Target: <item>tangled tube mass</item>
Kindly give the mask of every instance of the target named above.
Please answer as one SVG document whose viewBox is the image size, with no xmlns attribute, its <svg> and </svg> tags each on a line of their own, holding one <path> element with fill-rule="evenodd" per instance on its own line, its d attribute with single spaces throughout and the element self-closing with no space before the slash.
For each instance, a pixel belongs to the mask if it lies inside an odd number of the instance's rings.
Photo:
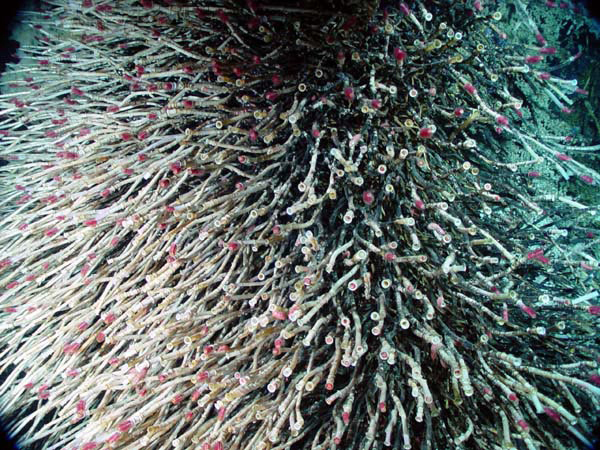
<svg viewBox="0 0 600 450">
<path fill-rule="evenodd" d="M 600 175 L 578 161 L 577 148 L 543 136 L 521 116 L 538 114 L 515 87 L 522 81 L 561 104 L 579 93 L 576 86 L 546 72 L 551 57 L 567 63 L 574 58 L 549 44 L 520 0 L 479 2 L 427 1 L 383 7 L 376 2 L 347 2 L 345 9 L 331 2 L 143 1 L 52 0 L 44 11 L 27 15 L 40 43 L 24 49 L 37 63 L 14 68 L 22 76 L 0 100 L 1 156 L 10 162 L 1 168 L 0 265 L 0 413 L 23 448 L 68 449 L 352 449 L 391 448 L 568 449 L 589 446 L 600 399 L 598 307 L 598 263 L 589 244 L 577 247 L 569 243 L 599 231 L 587 219 L 596 210 L 565 196 L 542 195 L 531 181 L 543 170 L 567 178 L 570 183 L 598 184 Z M 528 43 L 512 42 L 499 9 L 512 5 L 532 34 Z M 507 150 L 510 145 L 521 150 L 517 158 Z"/>
</svg>

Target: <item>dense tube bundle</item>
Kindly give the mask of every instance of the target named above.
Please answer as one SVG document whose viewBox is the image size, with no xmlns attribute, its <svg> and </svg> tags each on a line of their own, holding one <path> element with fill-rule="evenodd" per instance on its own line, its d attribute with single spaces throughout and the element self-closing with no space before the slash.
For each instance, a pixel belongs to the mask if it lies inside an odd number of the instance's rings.
<svg viewBox="0 0 600 450">
<path fill-rule="evenodd" d="M 435 1 L 380 4 L 376 2 L 303 2 L 54 0 L 43 11 L 27 15 L 40 40 L 25 49 L 36 65 L 18 67 L 12 93 L 0 96 L 0 156 L 9 162 L 0 168 L 0 415 L 24 448 L 102 449 L 317 449 L 582 448 L 590 445 L 600 403 L 598 307 L 597 209 L 565 194 L 541 192 L 534 182 L 542 175 L 585 186 L 599 184 L 600 174 L 581 162 L 581 156 L 598 150 L 538 133 L 535 105 L 523 95 L 524 84 L 564 114 L 585 91 L 557 72 L 578 57 L 551 46 L 521 0 L 478 2 Z M 529 41 L 511 40 L 503 12 L 511 9 L 529 31 Z"/>
</svg>

